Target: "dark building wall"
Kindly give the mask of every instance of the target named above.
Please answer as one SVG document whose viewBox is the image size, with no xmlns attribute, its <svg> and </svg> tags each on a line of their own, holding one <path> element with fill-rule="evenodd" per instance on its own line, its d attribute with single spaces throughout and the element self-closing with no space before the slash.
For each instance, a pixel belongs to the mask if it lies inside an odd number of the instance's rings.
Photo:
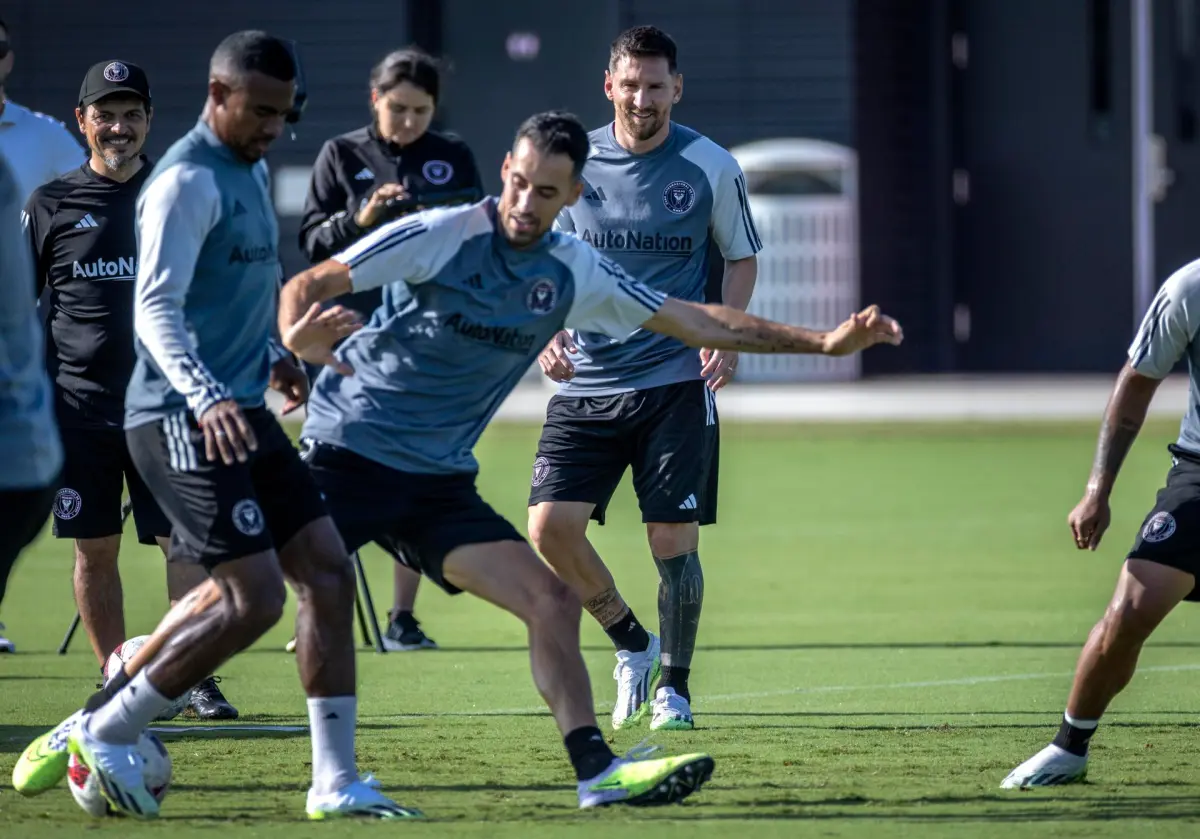
<svg viewBox="0 0 1200 839">
<path fill-rule="evenodd" d="M 853 139 L 853 2 L 842 0 L 619 0 L 619 28 L 650 24 L 662 28 L 678 42 L 685 87 L 675 118 L 727 147 L 759 139 L 779 137 L 809 137 L 848 145 Z"/>
</svg>

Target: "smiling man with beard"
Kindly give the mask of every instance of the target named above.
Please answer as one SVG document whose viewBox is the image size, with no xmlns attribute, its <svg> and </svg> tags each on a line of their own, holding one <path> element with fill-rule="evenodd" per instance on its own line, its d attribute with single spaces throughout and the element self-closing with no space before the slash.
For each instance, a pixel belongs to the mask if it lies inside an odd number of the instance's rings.
<svg viewBox="0 0 1200 839">
<path fill-rule="evenodd" d="M 153 114 L 148 76 L 136 64 L 112 59 L 91 66 L 81 86 L 76 117 L 91 154 L 87 163 L 33 191 L 26 208 L 25 225 L 34 263 L 38 294 L 49 288 L 46 356 L 67 460 L 53 508 L 55 537 L 75 540 L 74 588 L 81 619 L 101 668 L 112 651 L 126 638 L 118 560 L 122 530 L 121 501 L 124 484 L 128 484 L 139 543 L 167 548 L 172 528 L 132 464 L 123 432 L 125 391 L 134 365 L 134 282 L 136 274 L 135 200 L 153 165 L 142 152 Z M 194 691 L 191 711 L 201 718 L 220 719 L 238 716 L 210 677 Z M 199 566 L 171 562 L 167 572 L 168 597 L 173 603 L 207 576 Z"/>
<path fill-rule="evenodd" d="M 550 402 L 532 471 L 528 531 L 539 549 L 616 646 L 617 697 L 612 714 L 613 729 L 636 723 L 651 709 L 651 730 L 693 729 L 689 681 L 704 593 L 699 551 L 699 527 L 716 522 L 719 427 L 715 393 L 734 377 L 738 353 L 712 348 L 694 350 L 672 337 L 641 329 L 623 343 L 602 334 L 577 330 L 558 333 L 538 358 L 543 371 L 560 385 Z M 603 90 L 614 107 L 614 121 L 591 132 L 582 199 L 564 210 L 556 226 L 584 241 L 652 289 L 691 302 L 704 303 L 711 241 L 724 259 L 722 303 L 744 312 L 751 298 L 761 244 L 749 209 L 744 176 L 732 155 L 710 139 L 672 120 L 671 112 L 684 93 L 674 40 L 658 28 L 640 25 L 621 34 L 612 44 Z M 589 519 L 604 525 L 606 508 L 626 469 L 630 468 L 653 560 L 660 576 L 658 637 L 644 628 L 618 591 L 614 578 L 587 538 Z"/>
</svg>

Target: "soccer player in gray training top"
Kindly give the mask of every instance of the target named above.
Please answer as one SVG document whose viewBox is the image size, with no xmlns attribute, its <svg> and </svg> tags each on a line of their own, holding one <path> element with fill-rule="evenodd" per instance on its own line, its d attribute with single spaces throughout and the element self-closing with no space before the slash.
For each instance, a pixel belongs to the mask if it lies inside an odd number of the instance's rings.
<svg viewBox="0 0 1200 839">
<path fill-rule="evenodd" d="M 220 43 L 211 59 L 207 101 L 199 124 L 169 149 L 153 170 L 137 203 L 139 253 L 135 300 L 136 362 L 126 396 L 126 432 L 132 459 L 172 524 L 171 561 L 200 562 L 223 593 L 214 606 L 188 618 L 151 662 L 99 709 L 83 715 L 69 735 L 69 746 L 100 779 L 105 796 L 117 811 L 144 818 L 158 814 L 158 802 L 146 787 L 135 747 L 141 732 L 175 698 L 276 624 L 284 609 L 286 575 L 298 597 L 297 650 L 301 682 L 307 695 L 313 754 L 307 812 L 313 819 L 346 814 L 382 817 L 411 816 L 358 778 L 354 747 L 356 707 L 352 615 L 355 581 L 348 555 L 296 450 L 263 401 L 267 384 L 285 394 L 294 408 L 307 397 L 307 380 L 293 362 L 270 350 L 280 275 L 276 246 L 278 233 L 263 156 L 281 132 L 294 104 L 296 67 L 287 44 L 263 32 L 235 32 Z M 341 314 L 331 312 L 318 319 L 323 323 Z"/>
<path fill-rule="evenodd" d="M 370 542 L 405 547 L 395 552 L 451 594 L 465 590 L 515 614 L 528 626 L 534 680 L 556 719 L 576 774 L 581 808 L 613 803 L 669 803 L 682 799 L 710 775 L 714 762 L 701 753 L 651 761 L 615 758 L 598 729 L 587 672 L 579 650 L 580 605 L 567 586 L 538 559 L 516 530 L 477 495 L 473 447 L 489 420 L 551 337 L 566 325 L 623 338 L 642 326 L 694 345 L 762 352 L 842 354 L 901 339 L 899 327 L 872 307 L 825 334 L 754 318 L 734 309 L 674 300 L 637 282 L 582 240 L 549 230 L 561 207 L 578 199 L 588 144 L 585 128 L 570 114 L 537 114 L 522 125 L 502 167 L 503 195 L 464 207 L 424 211 L 386 225 L 284 284 L 278 325 L 286 347 L 308 362 L 331 366 L 317 377 L 302 435 L 307 460 L 348 550 Z M 319 324 L 322 300 L 383 285 L 383 302 L 367 324 L 333 354 L 334 331 Z"/>
<path fill-rule="evenodd" d="M 617 696 L 611 716 L 614 729 L 636 722 L 652 707 L 651 729 L 693 729 L 688 680 L 705 590 L 698 551 L 700 526 L 716 522 L 719 432 L 715 392 L 732 380 L 738 353 L 710 347 L 697 351 L 673 337 L 642 329 L 624 342 L 582 329 L 557 334 L 538 360 L 544 372 L 561 385 L 549 405 L 532 472 L 528 530 L 539 551 L 571 587 L 616 646 Z M 711 242 L 724 257 L 723 304 L 745 311 L 755 283 L 760 242 L 748 205 L 744 177 L 735 159 L 716 143 L 669 118 L 683 91 L 673 39 L 655 27 L 638 27 L 621 34 L 612 45 L 604 87 L 615 108 L 615 121 L 590 133 L 591 150 L 583 171 L 584 199 L 563 210 L 557 226 L 583 239 L 646 285 L 683 300 L 704 302 Z M 615 580 L 586 536 L 589 518 L 603 525 L 609 501 L 629 465 L 659 580 L 658 600 L 660 639 L 646 630 L 618 592 Z"/>
<path fill-rule="evenodd" d="M 1089 742 L 1110 702 L 1131 682 L 1143 644 L 1181 601 L 1200 602 L 1196 581 L 1200 565 L 1200 406 L 1200 259 L 1180 268 L 1161 285 L 1131 344 L 1102 419 L 1096 453 L 1083 497 L 1067 518 L 1077 550 L 1096 550 L 1111 521 L 1109 499 L 1124 459 L 1136 439 L 1157 388 L 1182 357 L 1186 357 L 1190 376 L 1188 405 L 1177 440 L 1167 447 L 1172 456 L 1166 479 L 1129 550 L 1104 613 L 1091 632 L 1081 652 L 1060 727 L 1051 744 L 1015 768 L 1000 784 L 1007 789 L 1065 785 L 1087 778 Z"/>
<path fill-rule="evenodd" d="M 45 369 L 43 335 L 35 307 L 33 270 L 19 222 L 24 201 L 14 172 L 6 156 L 0 152 L 0 460 L 5 466 L 0 472 L 0 509 L 3 513 L 3 524 L 0 528 L 0 601 L 2 605 L 9 574 L 21 551 L 33 540 L 45 523 L 50 510 L 63 457 L 53 406 L 50 383 Z"/>
</svg>

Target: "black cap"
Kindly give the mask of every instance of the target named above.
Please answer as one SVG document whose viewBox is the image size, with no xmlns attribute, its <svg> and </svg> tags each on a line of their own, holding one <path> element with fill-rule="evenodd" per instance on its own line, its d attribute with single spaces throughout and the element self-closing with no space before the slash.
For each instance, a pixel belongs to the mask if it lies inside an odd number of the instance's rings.
<svg viewBox="0 0 1200 839">
<path fill-rule="evenodd" d="M 107 96 L 117 93 L 131 93 L 143 99 L 148 109 L 152 103 L 148 79 L 144 71 L 138 66 L 131 63 L 118 60 L 110 60 L 94 64 L 86 74 L 80 90 L 79 105 L 85 107 Z"/>
</svg>

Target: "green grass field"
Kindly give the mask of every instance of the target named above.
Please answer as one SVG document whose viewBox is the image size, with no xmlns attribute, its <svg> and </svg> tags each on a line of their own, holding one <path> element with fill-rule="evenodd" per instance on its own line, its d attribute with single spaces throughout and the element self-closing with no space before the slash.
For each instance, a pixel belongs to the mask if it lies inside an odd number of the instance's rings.
<svg viewBox="0 0 1200 839">
<path fill-rule="evenodd" d="M 309 823 L 302 817 L 310 754 L 305 731 L 184 733 L 167 736 L 176 776 L 158 823 L 93 822 L 76 808 L 65 787 L 25 800 L 7 786 L 12 764 L 28 740 L 75 709 L 94 686 L 97 669 L 81 633 L 65 658 L 53 654 L 72 613 L 69 547 L 45 536 L 23 557 L 2 614 L 21 652 L 0 660 L 0 836 L 78 837 L 86 830 L 183 836 L 237 835 L 271 837 L 382 835 L 497 837 L 591 837 L 649 828 L 655 836 L 950 837 L 1196 835 L 1200 821 L 1200 647 L 1197 612 L 1186 606 L 1171 617 L 1144 653 L 1141 671 L 1094 739 L 1090 784 L 1014 795 L 997 789 L 1007 771 L 1046 743 L 1057 727 L 1079 644 L 1107 601 L 1120 561 L 1166 471 L 1174 424 L 1145 429 L 1114 495 L 1114 526 L 1097 554 L 1075 552 L 1065 524 L 1090 465 L 1096 425 L 833 427 L 727 424 L 723 435 L 721 524 L 706 531 L 702 541 L 707 597 L 692 685 L 698 730 L 651 738 L 671 751 L 708 749 L 718 761 L 711 785 L 679 808 L 579 813 L 562 743 L 531 684 L 522 625 L 490 607 L 425 586 L 417 613 L 443 650 L 421 654 L 359 655 L 360 765 L 380 776 L 390 794 L 431 817 L 422 824 Z M 241 724 L 304 725 L 306 712 L 291 657 L 282 651 L 291 627 L 281 624 L 258 645 L 221 669 L 224 690 L 242 711 Z M 605 526 L 591 532 L 637 614 L 654 621 L 657 578 L 627 482 Z M 482 494 L 521 527 L 537 427 L 501 424 L 480 445 Z M 123 558 L 128 635 L 150 631 L 164 609 L 162 565 L 154 551 L 130 546 Z M 605 731 L 613 689 L 611 644 L 585 617 L 584 649 Z M 390 600 L 390 568 L 372 548 L 364 553 L 381 611 Z M 614 736 L 614 750 L 628 750 L 651 732 L 644 728 Z"/>
</svg>

